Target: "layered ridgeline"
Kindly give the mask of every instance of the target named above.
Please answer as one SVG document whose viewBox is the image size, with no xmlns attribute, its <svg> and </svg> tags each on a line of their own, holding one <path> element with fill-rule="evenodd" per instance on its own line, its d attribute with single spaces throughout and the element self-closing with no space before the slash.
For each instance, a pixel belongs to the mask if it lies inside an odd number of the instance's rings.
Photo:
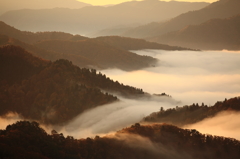
<svg viewBox="0 0 240 159">
<path fill-rule="evenodd" d="M 151 67 L 157 64 L 157 59 L 155 59 L 149 56 L 141 56 L 131 52 L 121 49 L 112 46 L 94 39 L 90 39 L 88 40 L 77 41 L 55 40 L 49 40 L 43 41 L 35 44 L 33 45 L 37 47 L 46 50 L 53 51 L 57 52 L 61 54 L 68 54 L 70 53 L 74 55 L 78 55 L 84 57 L 93 61 L 99 65 L 101 67 L 98 69 L 105 68 L 117 68 L 129 71 L 130 70 L 135 70 L 148 67 Z"/>
<path fill-rule="evenodd" d="M 235 15 L 240 14 L 239 5 L 240 7 L 240 1 L 238 0 L 220 0 L 216 2 L 215 2 L 204 8 L 199 10 L 191 11 L 187 12 L 169 20 L 169 21 L 157 23 L 153 23 L 141 26 L 128 31 L 122 35 L 126 36 L 138 38 L 147 38 L 152 39 L 149 37 L 156 37 L 172 31 L 177 31 L 189 25 L 198 25 L 212 19 L 219 18 L 228 18 Z"/>
<path fill-rule="evenodd" d="M 222 102 L 218 102 L 213 106 L 208 106 L 203 103 L 201 105 L 197 104 L 194 104 L 187 106 L 172 108 L 165 110 L 162 107 L 159 112 L 155 112 L 148 116 L 143 119 L 143 122 L 152 123 L 164 123 L 173 124 L 178 126 L 182 126 L 196 123 L 203 120 L 207 118 L 213 117 L 219 113 L 225 111 L 240 111 L 240 97 L 234 97 L 236 98 L 226 99 Z"/>
<path fill-rule="evenodd" d="M 0 130 L 0 152 L 2 158 L 42 158 L 63 159 L 67 158 L 82 159 L 90 159 L 94 158 L 103 159 L 120 159 L 124 158 L 133 159 L 154 159 L 158 158 L 169 159 L 193 159 L 191 158 L 200 159 L 235 159 L 240 158 L 239 150 L 240 146 L 240 142 L 234 139 L 202 134 L 195 130 L 189 130 L 183 129 L 170 125 L 162 124 L 164 125 L 152 125 L 142 126 L 138 124 L 133 125 L 118 132 L 114 135 L 110 136 L 81 139 L 75 139 L 70 136 L 65 137 L 64 134 L 59 134 L 53 130 L 51 135 L 46 133 L 39 125 L 37 122 L 22 121 L 11 125 L 8 125 L 5 130 Z"/>
<path fill-rule="evenodd" d="M 40 59 L 33 56 L 20 47 L 8 45 L 0 48 L 0 69 L 1 73 L 0 84 L 0 106 L 1 104 L 0 113 L 1 115 L 5 115 L 11 112 L 17 113 L 25 119 L 32 119 L 47 124 L 63 124 L 80 114 L 85 110 L 116 101 L 119 100 L 114 96 L 108 93 L 113 92 L 126 97 L 142 97 L 145 93 L 140 89 L 139 89 L 121 84 L 117 81 L 113 81 L 108 78 L 104 74 L 98 73 L 93 69 L 80 68 L 74 65 L 69 60 L 59 60 L 52 62 Z"/>
<path fill-rule="evenodd" d="M 178 46 L 195 48 L 209 50 L 221 50 L 225 49 L 232 50 L 239 50 L 240 48 L 240 13 L 239 15 L 224 19 L 213 19 L 199 25 L 190 25 L 178 31 L 165 34 L 161 36 L 155 38 L 151 40 L 166 44 L 172 45 L 176 45 Z"/>
<path fill-rule="evenodd" d="M 27 31 L 22 31 L 11 26 L 1 21 L 0 22 L 0 34 L 8 36 L 19 40 L 25 43 L 32 44 L 33 44 L 39 41 L 46 40 L 84 40 L 89 38 L 78 35 L 73 35 L 68 33 L 60 32 L 52 31 L 54 32 L 37 32 L 35 33 Z"/>
<path fill-rule="evenodd" d="M 86 38 L 78 35 L 73 35 L 65 33 L 59 32 L 49 32 L 39 33 L 23 32 L 7 25 L 5 23 L 1 23 L 2 30 L 0 31 L 3 36 L 1 36 L 1 45 L 11 44 L 12 45 L 17 45 L 22 47 L 28 51 L 39 57 L 53 61 L 61 58 L 71 60 L 75 64 L 81 67 L 88 67 L 101 69 L 112 68 L 117 68 L 127 70 L 133 70 L 142 68 L 146 67 L 150 67 L 156 64 L 157 60 L 151 57 L 145 56 L 141 56 L 122 49 L 117 48 L 108 44 L 97 40 L 91 39 Z M 61 49 L 57 48 L 61 47 Z"/>
<path fill-rule="evenodd" d="M 176 46 L 171 46 L 157 43 L 153 42 L 151 42 L 141 39 L 132 38 L 116 36 L 105 36 L 95 38 L 93 38 L 101 42 L 103 42 L 115 47 L 128 51 L 126 50 L 137 50 L 152 49 L 169 50 L 192 50 L 194 49 L 180 47 Z"/>
<path fill-rule="evenodd" d="M 104 37 L 91 39 L 78 35 L 74 35 L 66 33 L 60 32 L 42 32 L 36 33 L 21 31 L 1 22 L 0 25 L 0 35 L 0 45 L 4 45 L 8 44 L 20 46 L 22 47 L 36 56 L 46 59 L 54 61 L 58 59 L 67 59 L 71 61 L 75 64 L 81 67 L 96 68 L 100 69 L 113 68 L 117 68 L 125 70 L 133 70 L 140 69 L 146 67 L 151 67 L 157 64 L 157 60 L 151 57 L 147 56 L 141 56 L 130 52 L 127 50 L 152 49 L 175 50 L 189 50 L 186 48 L 176 47 L 172 46 L 164 45 L 137 39 L 120 37 Z"/>
<path fill-rule="evenodd" d="M 43 9 L 50 8 L 48 9 L 57 8 L 65 8 L 78 9 L 83 7 L 90 6 L 90 4 L 88 4 L 75 0 L 40 0 L 42 1 L 36 0 L 30 0 L 32 1 L 26 0 L 21 0 L 21 2 L 19 1 L 20 2 L 13 0 L 0 0 L 0 5 L 1 3 L 0 10 L 0 14 L 2 14 L 8 11 L 24 9 Z"/>
<path fill-rule="evenodd" d="M 44 9 L 32 10 L 36 8 L 29 8 L 25 7 L 20 10 L 10 11 L 0 16 L 0 20 L 5 22 L 22 30 L 34 31 L 62 31 L 75 34 L 79 34 L 86 35 L 87 33 L 96 32 L 96 31 L 111 27 L 117 27 L 121 26 L 125 27 L 134 26 L 152 22 L 155 21 L 164 21 L 168 19 L 172 18 L 182 13 L 192 10 L 196 10 L 204 7 L 208 5 L 208 3 L 204 3 L 176 2 L 167 2 L 155 0 L 145 0 L 143 1 L 132 1 L 119 4 L 107 7 L 103 6 L 91 6 L 78 9 L 69 9 L 67 5 L 61 8 L 46 9 L 47 7 Z M 17 5 L 17 2 L 12 3 Z M 21 3 L 18 5 L 21 6 Z"/>
<path fill-rule="evenodd" d="M 35 55 L 39 57 L 53 61 L 59 59 L 66 59 L 71 61 L 80 67 L 92 68 L 99 69 L 116 68 L 128 71 L 132 70 L 136 70 L 148 67 L 151 67 L 157 64 L 158 60 L 149 56 L 141 56 L 131 52 L 114 47 L 102 42 L 95 40 L 91 40 L 93 39 L 79 41 L 63 40 L 48 40 L 39 42 L 33 45 L 21 42 L 21 41 L 2 35 L 0 35 L 1 45 L 5 45 L 8 44 L 13 45 L 20 46 Z"/>
</svg>

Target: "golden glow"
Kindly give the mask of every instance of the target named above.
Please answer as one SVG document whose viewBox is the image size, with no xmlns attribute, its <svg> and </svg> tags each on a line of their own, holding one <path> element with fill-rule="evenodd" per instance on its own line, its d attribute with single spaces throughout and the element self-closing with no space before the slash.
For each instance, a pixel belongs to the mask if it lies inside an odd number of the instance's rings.
<svg viewBox="0 0 240 159">
<path fill-rule="evenodd" d="M 78 0 L 78 1 L 94 5 L 105 5 L 114 4 L 118 4 L 123 2 L 132 1 L 142 1 L 140 0 L 100 0 L 102 1 L 98 0 Z M 211 3 L 219 0 L 175 0 L 178 1 L 193 2 L 207 2 Z M 172 1 L 170 0 L 163 0 L 166 1 Z"/>
</svg>

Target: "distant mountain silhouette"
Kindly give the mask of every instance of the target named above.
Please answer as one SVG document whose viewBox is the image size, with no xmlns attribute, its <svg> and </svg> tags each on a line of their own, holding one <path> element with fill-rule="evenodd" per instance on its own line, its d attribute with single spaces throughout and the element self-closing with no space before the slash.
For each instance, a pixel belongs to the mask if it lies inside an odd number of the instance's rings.
<svg viewBox="0 0 240 159">
<path fill-rule="evenodd" d="M 29 0 L 23 0 L 19 1 L 13 0 L 0 0 L 0 15 L 4 13 L 5 12 L 12 10 L 27 9 L 45 9 L 50 8 L 48 9 L 55 8 L 65 8 L 78 9 L 86 6 L 90 6 L 90 4 L 88 4 L 75 0 Z"/>
<path fill-rule="evenodd" d="M 102 68 L 97 63 L 91 60 L 79 55 L 75 55 L 70 53 L 66 54 L 64 54 L 57 52 L 47 50 L 39 48 L 33 45 L 26 43 L 23 42 L 13 38 L 3 35 L 0 34 L 0 45 L 12 45 L 19 46 L 23 48 L 34 55 L 41 58 L 53 61 L 60 59 L 67 59 L 71 61 L 76 65 L 80 67 L 88 67 L 93 66 L 98 68 Z M 27 38 L 31 41 L 32 38 Z"/>
<path fill-rule="evenodd" d="M 46 40 L 51 40 L 55 39 L 62 40 L 82 40 L 87 39 L 89 38 L 78 35 L 75 35 L 75 36 L 71 34 L 62 32 L 39 32 L 35 33 L 27 31 L 21 31 L 1 21 L 0 22 L 0 34 L 8 36 L 19 40 L 23 42 L 31 44 L 35 43 L 39 41 Z"/>
<path fill-rule="evenodd" d="M 85 139 L 76 139 L 71 136 L 67 136 L 54 130 L 53 129 L 51 134 L 47 134 L 45 130 L 40 127 L 38 122 L 21 121 L 7 126 L 5 130 L 0 130 L 0 153 L 3 158 L 17 158 L 21 157 L 28 158 L 45 159 L 49 158 L 56 159 L 84 159 L 147 159 L 194 159 L 236 159 L 240 157 L 239 152 L 240 141 L 235 139 L 209 135 L 210 134 L 202 134 L 195 130 L 181 129 L 175 126 L 165 124 L 159 125 L 141 125 L 137 123 L 116 133 L 116 135 L 91 138 L 89 137 Z"/>
<path fill-rule="evenodd" d="M 7 44 L 19 46 L 25 49 L 30 52 L 34 55 L 42 58 L 54 61 L 58 59 L 67 59 L 71 61 L 75 64 L 81 67 L 104 69 L 109 68 L 117 68 L 125 70 L 135 70 L 140 69 L 146 67 L 151 67 L 155 65 L 158 60 L 147 56 L 142 56 L 129 52 L 128 50 L 156 49 L 169 50 L 191 50 L 191 49 L 160 44 L 152 42 L 148 42 L 144 40 L 114 36 L 103 37 L 93 38 L 92 39 L 78 35 L 74 35 L 66 33 L 60 32 L 44 32 L 36 33 L 21 31 L 4 23 L 5 22 L 0 22 L 0 45 L 5 45 Z"/>
<path fill-rule="evenodd" d="M 116 47 L 120 49 L 127 50 L 135 50 L 152 49 L 171 50 L 192 50 L 190 49 L 181 47 L 165 45 L 153 42 L 149 42 L 145 40 L 141 39 L 130 38 L 126 37 L 114 36 L 105 36 L 107 37 L 102 37 L 94 38 L 99 41 L 104 42 L 112 46 Z"/>
<path fill-rule="evenodd" d="M 103 68 L 119 68 L 125 70 L 135 70 L 140 69 L 146 67 L 151 67 L 157 63 L 157 60 L 151 57 L 147 56 L 141 56 L 131 52 L 120 49 L 94 39 L 90 39 L 88 40 L 76 41 L 54 40 L 48 40 L 37 43 L 33 46 L 47 50 L 52 51 L 58 52 L 62 54 L 68 54 L 70 53 L 75 55 L 79 55 L 86 58 L 96 62 L 97 63 Z"/>
<path fill-rule="evenodd" d="M 67 40 L 76 41 L 90 39 L 88 38 L 83 36 L 77 35 L 73 35 L 68 33 L 60 32 L 41 32 L 35 33 L 31 32 L 21 31 L 13 27 L 8 25 L 5 23 L 0 21 L 0 34 L 12 37 L 26 43 L 33 44 L 40 41 L 47 40 Z M 166 45 L 162 45 L 157 43 L 148 42 L 144 40 L 114 36 L 109 36 L 105 37 L 102 37 L 94 38 L 99 41 L 104 42 L 114 47 L 117 47 L 126 50 L 132 50 L 149 49 L 153 49 L 172 50 L 183 50 L 181 49 L 187 50 L 187 48 L 175 47 L 170 46 Z"/>
<path fill-rule="evenodd" d="M 39 57 L 53 61 L 59 59 L 66 59 L 70 60 L 75 64 L 81 67 L 92 67 L 101 69 L 106 68 L 117 68 L 127 70 L 132 70 L 139 69 L 145 67 L 153 66 L 157 61 L 156 59 L 150 57 L 137 55 L 137 54 L 121 49 L 106 43 L 99 40 L 86 38 L 79 35 L 74 35 L 61 32 L 43 32 L 39 33 L 25 32 L 18 30 L 0 21 L 0 45 L 4 45 L 8 44 L 20 46 L 26 49 L 26 50 Z M 152 47 L 149 42 L 145 42 L 146 48 L 151 49 Z M 141 48 L 140 44 L 139 46 L 140 50 Z M 137 38 L 135 41 L 138 42 Z M 155 45 L 162 46 L 157 44 Z"/>
<path fill-rule="evenodd" d="M 143 1 L 131 1 L 108 7 L 94 6 L 85 7 L 80 9 L 57 8 L 51 9 L 45 9 L 37 10 L 27 9 L 12 11 L 10 11 L 0 16 L 0 20 L 1 20 L 9 24 L 22 30 L 35 31 L 62 31 L 75 34 L 79 34 L 83 35 L 100 30 L 121 25 L 130 25 L 137 24 L 139 25 L 156 21 L 164 21 L 174 17 L 182 13 L 192 10 L 200 9 L 208 5 L 210 3 L 204 3 L 198 2 L 194 3 L 186 2 L 167 2 L 154 0 L 147 0 Z"/>
<path fill-rule="evenodd" d="M 240 5 L 240 1 L 238 0 L 220 0 L 216 2 L 214 2 L 208 6 L 202 9 L 194 11 L 190 11 L 186 13 L 180 15 L 166 22 L 159 23 L 155 23 L 144 25 L 128 31 L 121 35 L 125 36 L 139 38 L 155 37 L 170 32 L 179 30 L 189 25 L 198 25 L 211 19 L 218 18 L 226 18 L 240 14 L 240 10 L 239 9 Z"/>
<path fill-rule="evenodd" d="M 108 36 L 118 36 L 131 29 L 135 28 L 139 26 L 139 24 L 134 24 L 130 25 L 124 25 L 116 26 L 108 28 L 104 28 L 104 29 L 93 32 L 86 34 L 87 37 L 93 37 Z"/>
<path fill-rule="evenodd" d="M 199 122 L 207 118 L 215 116 L 218 113 L 222 111 L 240 111 L 240 97 L 234 97 L 236 98 L 226 99 L 221 102 L 219 101 L 214 104 L 214 106 L 208 106 L 203 103 L 201 105 L 197 104 L 194 104 L 187 106 L 172 108 L 165 110 L 162 107 L 159 112 L 155 112 L 148 116 L 144 118 L 143 122 L 152 123 L 164 123 L 173 124 L 178 126 L 182 126 Z"/>
<path fill-rule="evenodd" d="M 150 40 L 171 45 L 175 45 L 179 46 L 195 48 L 201 49 L 212 50 L 221 50 L 225 49 L 232 50 L 240 50 L 240 14 L 238 15 L 230 18 L 224 19 L 213 19 L 199 25 L 190 25 L 178 31 L 165 34 L 161 36 L 155 38 Z"/>
</svg>

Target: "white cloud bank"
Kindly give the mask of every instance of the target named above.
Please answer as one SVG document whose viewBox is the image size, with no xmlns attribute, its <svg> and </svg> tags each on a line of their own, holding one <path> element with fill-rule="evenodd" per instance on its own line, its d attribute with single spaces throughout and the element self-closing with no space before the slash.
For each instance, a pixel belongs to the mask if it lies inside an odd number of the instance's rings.
<svg viewBox="0 0 240 159">
<path fill-rule="evenodd" d="M 173 51 L 151 50 L 145 50 L 143 51 L 135 51 L 135 53 L 153 56 L 160 60 L 159 65 L 153 68 L 149 68 L 142 70 L 130 72 L 126 72 L 119 70 L 107 70 L 101 71 L 107 76 L 122 83 L 136 87 L 141 88 L 145 91 L 151 93 L 162 93 L 164 92 L 171 95 L 174 99 L 182 101 L 182 104 L 177 106 L 188 105 L 195 103 L 201 103 L 203 102 L 208 105 L 212 105 L 218 101 L 222 101 L 226 98 L 230 98 L 240 96 L 240 52 L 216 51 L 206 51 L 202 52 L 186 51 Z M 76 138 L 81 138 L 109 133 L 116 131 L 140 121 L 145 116 L 157 111 L 162 107 L 166 109 L 177 105 L 165 100 L 144 100 L 146 101 L 123 99 L 121 102 L 106 105 L 89 110 L 81 114 L 77 117 L 63 129 L 58 129 L 55 127 L 50 127 L 49 130 L 55 128 L 65 135 L 70 135 Z M 233 137 L 240 139 L 237 135 L 240 131 L 240 130 L 237 126 L 238 123 L 232 125 L 237 129 L 230 129 L 229 127 L 225 127 L 223 121 L 215 129 L 224 133 L 218 135 Z M 204 129 L 208 130 L 213 126 L 206 124 L 205 128 L 200 126 L 205 125 L 205 123 L 201 125 L 194 125 L 191 127 L 205 133 Z M 239 118 L 240 114 L 234 114 L 234 120 Z M 229 121 L 228 116 L 223 116 L 224 120 Z M 205 132 L 215 134 L 215 132 L 207 131 Z M 219 121 L 214 118 L 207 122 L 208 123 L 212 120 Z M 3 119 L 1 123 L 5 122 Z M 224 130 L 230 130 L 228 132 Z"/>
<path fill-rule="evenodd" d="M 158 66 L 138 71 L 128 72 L 117 70 L 106 70 L 102 72 L 114 80 L 117 80 L 125 84 L 131 85 L 139 88 L 143 88 L 144 91 L 152 93 L 160 93 L 165 92 L 173 96 L 175 99 L 180 100 L 185 104 L 200 103 L 204 102 L 205 104 L 212 105 L 217 101 L 221 101 L 227 98 L 235 97 L 240 95 L 240 52 L 216 51 L 173 51 L 151 50 L 146 50 L 142 51 L 134 51 L 135 53 L 143 55 L 149 55 L 159 59 L 160 61 Z"/>
<path fill-rule="evenodd" d="M 202 121 L 195 124 L 189 125 L 184 127 L 184 128 L 191 129 L 195 129 L 202 133 L 207 134 L 215 135 L 220 136 L 228 137 L 233 138 L 240 140 L 240 113 L 238 112 L 222 112 L 212 118 L 208 118 Z"/>
<path fill-rule="evenodd" d="M 220 51 L 206 51 L 202 52 L 190 51 L 173 51 L 151 50 L 145 50 L 143 51 L 133 51 L 139 54 L 152 56 L 160 60 L 158 66 L 141 70 L 131 72 L 127 72 L 115 69 L 111 69 L 102 71 L 107 76 L 122 83 L 139 88 L 143 88 L 144 91 L 151 93 L 162 93 L 164 92 L 171 95 L 177 100 L 183 101 L 179 106 L 195 103 L 201 103 L 203 102 L 208 105 L 213 105 L 218 101 L 222 101 L 226 98 L 230 98 L 240 96 L 240 53 L 236 52 Z M 65 133 L 79 137 L 85 137 L 91 135 L 110 133 L 123 128 L 140 121 L 143 117 L 159 110 L 160 106 L 166 109 L 177 105 L 169 102 L 129 100 L 122 99 L 122 102 L 103 106 L 88 111 L 80 115 L 70 124 L 65 129 Z"/>
</svg>

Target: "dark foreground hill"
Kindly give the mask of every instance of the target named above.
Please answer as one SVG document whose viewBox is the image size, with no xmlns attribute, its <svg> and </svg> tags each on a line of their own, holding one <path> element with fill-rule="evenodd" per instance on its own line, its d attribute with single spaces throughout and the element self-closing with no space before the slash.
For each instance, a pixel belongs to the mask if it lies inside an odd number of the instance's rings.
<svg viewBox="0 0 240 159">
<path fill-rule="evenodd" d="M 226 99 L 222 102 L 218 102 L 213 106 L 209 106 L 205 105 L 202 103 L 201 105 L 195 104 L 187 106 L 172 108 L 166 110 L 162 109 L 158 112 L 153 113 L 149 116 L 145 117 L 143 121 L 149 123 L 166 123 L 173 124 L 178 126 L 182 126 L 195 123 L 207 118 L 215 116 L 217 114 L 222 111 L 240 111 L 240 97 L 234 97 L 236 98 Z"/>
<path fill-rule="evenodd" d="M 175 45 L 184 47 L 188 47 L 209 50 L 221 50 L 225 49 L 232 50 L 239 50 L 240 48 L 240 14 L 226 19 L 213 19 L 199 25 L 190 25 L 178 31 L 165 34 L 152 40 L 156 41 L 160 43 L 163 43 L 171 45 Z"/>
<path fill-rule="evenodd" d="M 97 106 L 117 101 L 118 98 L 106 92 L 114 92 L 127 97 L 142 97 L 145 93 L 140 89 L 139 89 L 121 84 L 117 81 L 116 82 L 109 79 L 109 78 L 93 69 L 80 68 L 74 65 L 69 60 L 58 60 L 54 62 L 46 61 L 35 57 L 21 48 L 14 46 L 8 45 L 6 46 L 0 47 L 1 64 L 0 75 L 1 73 L 0 90 L 0 114 L 3 115 L 9 112 L 16 112 L 26 119 L 33 119 L 48 124 L 63 124 L 65 123 L 87 109 L 93 108 Z"/>
<path fill-rule="evenodd" d="M 236 159 L 240 157 L 240 142 L 234 139 L 202 134 L 195 130 L 184 130 L 171 125 L 150 125 L 142 126 L 138 124 L 133 125 L 132 127 L 126 128 L 118 132 L 113 136 L 99 137 L 83 139 L 75 139 L 70 136 L 65 137 L 63 134 L 59 134 L 53 130 L 51 135 L 47 134 L 42 128 L 40 128 L 38 123 L 36 122 L 21 121 L 6 127 L 6 130 L 0 130 L 0 153 L 2 158 L 19 158 L 64 159 L 68 158 L 79 159 L 91 159 L 95 158 L 100 159 L 120 159 L 124 158 L 133 159 L 195 159 Z"/>
<path fill-rule="evenodd" d="M 32 76 L 33 75 L 38 73 L 50 63 L 51 62 L 43 59 L 41 59 L 36 57 L 19 47 L 9 46 L 3 46 L 5 47 L 0 47 L 0 71 L 1 75 L 0 77 L 0 81 L 4 82 L 8 84 L 20 83 L 23 80 Z"/>
</svg>

